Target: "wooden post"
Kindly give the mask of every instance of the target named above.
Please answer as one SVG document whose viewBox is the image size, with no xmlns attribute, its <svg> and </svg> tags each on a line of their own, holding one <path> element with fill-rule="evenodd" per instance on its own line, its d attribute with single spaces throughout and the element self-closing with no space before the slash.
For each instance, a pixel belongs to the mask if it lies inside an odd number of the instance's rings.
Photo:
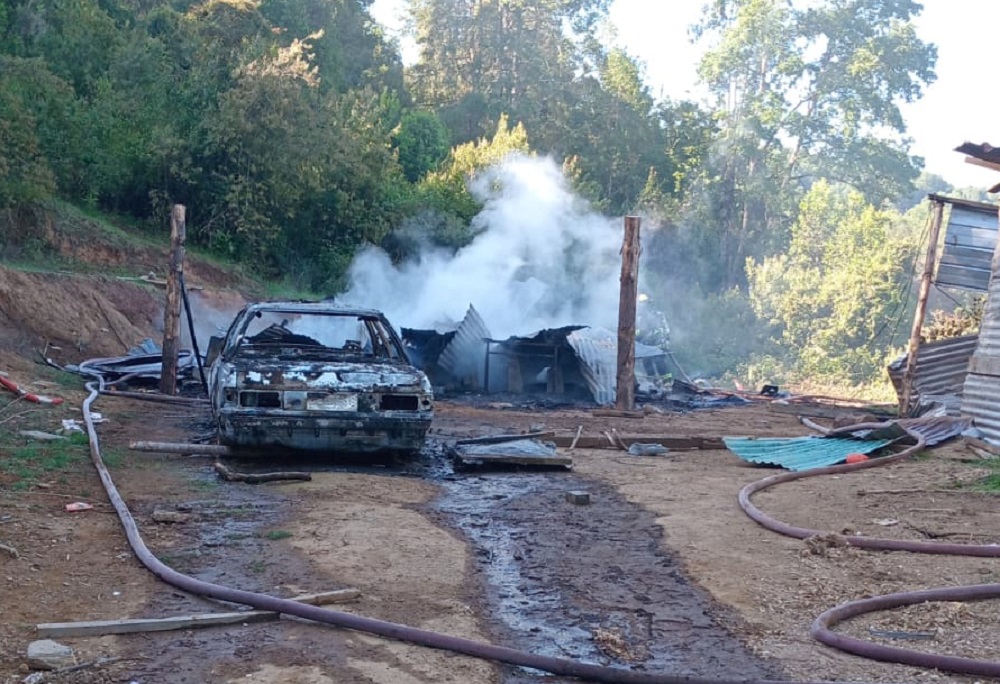
<svg viewBox="0 0 1000 684">
<path fill-rule="evenodd" d="M 162 365 L 160 387 L 161 394 L 174 395 L 176 391 L 181 301 L 181 282 L 185 250 L 184 245 L 186 236 L 185 209 L 183 205 L 176 204 L 172 206 L 171 219 L 171 246 L 170 265 L 167 280 L 164 319 L 164 332 L 162 348 Z"/>
<path fill-rule="evenodd" d="M 631 216 L 625 218 L 623 247 L 621 251 L 622 261 L 620 292 L 617 358 L 617 376 L 616 405 L 618 409 L 630 410 L 634 408 L 635 398 L 635 344 L 636 310 L 640 244 L 640 229 L 641 221 L 639 217 Z"/>
<path fill-rule="evenodd" d="M 939 235 L 943 220 L 944 203 L 940 201 L 934 201 L 929 236 L 929 242 L 925 259 L 925 264 L 920 286 L 916 311 L 908 347 L 907 360 L 902 382 L 902 390 L 898 412 L 900 417 L 907 417 L 911 408 L 914 378 L 921 340 L 921 332 L 926 313 L 928 298 L 933 279 Z"/>
</svg>

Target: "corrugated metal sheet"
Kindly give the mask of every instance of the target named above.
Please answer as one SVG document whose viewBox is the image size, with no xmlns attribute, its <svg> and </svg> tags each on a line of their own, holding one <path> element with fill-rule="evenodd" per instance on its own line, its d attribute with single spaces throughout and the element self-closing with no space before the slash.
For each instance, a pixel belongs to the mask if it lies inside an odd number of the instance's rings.
<svg viewBox="0 0 1000 684">
<path fill-rule="evenodd" d="M 978 336 L 972 335 L 923 344 L 918 351 L 914 382 L 914 396 L 926 399 L 936 396 L 949 395 L 960 395 L 968 372 L 969 362 L 977 346 Z M 888 373 L 898 396 L 902 395 L 902 384 L 907 359 L 905 355 L 888 366 Z"/>
<path fill-rule="evenodd" d="M 602 405 L 609 405 L 615 402 L 617 381 L 617 334 L 603 328 L 585 328 L 573 331 L 566 339 L 568 343 L 573 349 L 580 363 L 580 370 L 597 404 Z M 644 360 L 665 356 L 664 351 L 658 347 L 646 345 L 637 342 L 635 346 L 636 374 L 640 379 L 646 377 L 644 370 Z"/>
<path fill-rule="evenodd" d="M 724 442 L 727 448 L 745 461 L 760 464 L 777 465 L 792 471 L 799 471 L 834 465 L 845 461 L 846 457 L 852 453 L 869 454 L 892 443 L 891 439 L 863 440 L 843 438 L 807 437 L 795 438 L 743 438 L 725 437 Z"/>
<path fill-rule="evenodd" d="M 995 277 L 990 286 L 980 328 L 980 339 L 975 353 L 976 357 L 1000 357 L 1000 277 Z"/>
<path fill-rule="evenodd" d="M 962 404 L 962 415 L 973 419 L 975 426 L 981 430 L 990 442 L 1000 443 L 1000 377 L 970 373 L 966 380 Z"/>
<path fill-rule="evenodd" d="M 484 387 L 486 341 L 491 335 L 485 323 L 474 307 L 470 305 L 469 309 L 450 342 L 441 353 L 437 363 L 457 379 L 472 383 L 479 388 Z"/>
<path fill-rule="evenodd" d="M 900 421 L 906 428 L 923 436 L 928 447 L 933 446 L 958 436 L 972 424 L 970 420 L 951 417 L 923 417 Z"/>
<path fill-rule="evenodd" d="M 615 402 L 617 375 L 617 337 L 607 329 L 595 328 L 586 328 L 571 333 L 567 338 L 567 342 L 573 349 L 580 363 L 580 370 L 597 404 L 602 405 L 609 405 Z"/>
<path fill-rule="evenodd" d="M 970 369 L 964 386 L 961 411 L 962 415 L 972 418 L 975 424 L 989 440 L 1000 442 L 1000 278 L 995 272 L 991 281 L 981 325 L 978 345 L 970 363 Z"/>
<path fill-rule="evenodd" d="M 992 257 L 997 243 L 998 225 L 998 207 L 959 202 L 951 202 L 950 218 L 946 229 L 944 246 L 935 281 L 938 285 L 946 285 L 974 291 L 984 292 L 988 289 L 990 278 Z"/>
<path fill-rule="evenodd" d="M 851 432 L 849 436 L 860 439 L 886 439 L 895 440 L 908 437 L 907 431 L 919 434 L 924 438 L 926 447 L 931 447 L 958 436 L 971 425 L 971 419 L 946 416 L 923 416 L 925 417 L 895 421 L 884 427 Z"/>
</svg>

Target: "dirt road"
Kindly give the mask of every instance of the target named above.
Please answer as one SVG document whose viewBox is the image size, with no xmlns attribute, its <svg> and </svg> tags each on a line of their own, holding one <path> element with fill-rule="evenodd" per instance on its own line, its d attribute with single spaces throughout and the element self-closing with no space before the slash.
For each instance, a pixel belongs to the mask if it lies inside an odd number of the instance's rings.
<svg viewBox="0 0 1000 684">
<path fill-rule="evenodd" d="M 830 651 L 807 637 L 808 624 L 822 609 L 851 598 L 907 588 L 998 581 L 995 561 L 830 550 L 815 556 L 803 543 L 778 537 L 752 524 L 735 506 L 738 487 L 765 474 L 723 451 L 695 451 L 641 459 L 610 451 L 575 450 L 572 472 L 452 473 L 435 448 L 415 463 L 377 467 L 298 465 L 316 470 L 312 483 L 253 486 L 218 482 L 208 460 L 135 454 L 122 449 L 129 438 L 181 439 L 207 429 L 203 412 L 107 399 L 100 406 L 112 419 L 101 431 L 105 452 L 116 454 L 113 473 L 155 553 L 176 569 L 223 584 L 285 596 L 349 587 L 361 590 L 362 598 L 339 609 L 529 650 L 648 671 L 707 676 L 869 681 L 974 681 L 868 661 Z M 31 487 L 17 487 L 9 476 L 0 494 L 0 540 L 19 550 L 19 558 L 0 553 L 0 674 L 12 683 L 23 677 L 24 650 L 38 622 L 130 617 L 159 617 L 225 609 L 165 587 L 136 565 L 85 461 Z M 65 676 L 60 681 L 93 682 L 536 682 L 537 674 L 289 619 L 262 624 L 132 636 L 68 639 L 82 661 L 113 654 L 124 660 Z M 848 476 L 792 483 L 758 497 L 762 508 L 799 525 L 916 538 L 949 534 L 953 540 L 999 541 L 995 498 L 949 485 L 981 476 L 962 448 L 947 446 L 920 460 Z M 525 411 L 442 404 L 433 439 L 544 426 L 548 429 L 602 428 L 662 434 L 803 434 L 795 419 L 760 407 L 650 416 L 641 420 L 593 418 L 588 411 Z M 935 638 L 904 645 L 977 657 L 1000 658 L 995 604 L 930 606 L 857 621 L 847 629 L 872 638 L 869 629 L 935 633 Z M 191 517 L 183 524 L 156 524 L 151 517 L 156 508 L 182 511 Z M 564 499 L 568 489 L 589 491 L 592 505 L 575 507 Z M 63 504 L 78 499 L 94 502 L 94 510 L 69 515 Z"/>
</svg>

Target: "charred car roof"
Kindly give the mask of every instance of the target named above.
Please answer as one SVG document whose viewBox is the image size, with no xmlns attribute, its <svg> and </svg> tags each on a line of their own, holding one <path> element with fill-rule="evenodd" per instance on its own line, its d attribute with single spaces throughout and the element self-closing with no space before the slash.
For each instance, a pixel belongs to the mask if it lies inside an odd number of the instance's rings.
<svg viewBox="0 0 1000 684">
<path fill-rule="evenodd" d="M 382 312 L 372 309 L 367 309 L 344 306 L 334 302 L 290 301 L 277 301 L 273 302 L 262 302 L 246 305 L 244 312 L 267 311 L 290 313 L 305 313 L 354 316 L 365 318 L 374 318 L 384 320 L 385 316 Z"/>
</svg>

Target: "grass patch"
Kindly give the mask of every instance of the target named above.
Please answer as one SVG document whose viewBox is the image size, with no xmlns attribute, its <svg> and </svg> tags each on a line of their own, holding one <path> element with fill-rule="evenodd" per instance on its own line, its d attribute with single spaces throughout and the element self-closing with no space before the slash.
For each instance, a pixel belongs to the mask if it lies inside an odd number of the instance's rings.
<svg viewBox="0 0 1000 684">
<path fill-rule="evenodd" d="M 276 541 L 289 538 L 293 536 L 291 532 L 284 530 L 271 530 L 264 533 L 263 536 L 265 538 L 272 541 Z"/>
<path fill-rule="evenodd" d="M 118 449 L 113 449 L 102 452 L 102 459 L 106 466 L 110 468 L 117 468 L 122 466 L 126 460 L 127 454 L 124 450 Z"/>
<path fill-rule="evenodd" d="M 219 484 L 218 480 L 212 479 L 199 478 L 191 480 L 191 488 L 197 491 L 212 491 L 218 488 Z"/>
<path fill-rule="evenodd" d="M 982 492 L 991 493 L 1000 493 L 1000 459 L 987 460 L 983 459 L 968 464 L 981 472 L 985 471 L 985 473 L 975 480 L 969 481 L 960 481 L 953 484 L 954 487 L 960 489 L 969 489 Z"/>
<path fill-rule="evenodd" d="M 996 493 L 1000 493 L 1000 467 L 994 466 L 992 468 L 993 472 L 992 472 L 981 479 L 976 485 L 976 489 L 987 492 Z"/>
<path fill-rule="evenodd" d="M 70 389 L 83 389 L 85 382 L 84 378 L 76 374 L 49 366 L 41 366 L 40 369 L 46 380 L 56 383 L 60 387 Z"/>
<path fill-rule="evenodd" d="M 5 446 L 0 447 L 0 472 L 13 476 L 17 479 L 13 484 L 13 488 L 22 490 L 30 487 L 45 475 L 85 464 L 88 460 L 89 452 L 87 436 L 81 433 L 72 433 L 68 439 L 42 442 L 31 442 L 19 445 L 15 443 L 24 438 L 8 435 Z"/>
</svg>

